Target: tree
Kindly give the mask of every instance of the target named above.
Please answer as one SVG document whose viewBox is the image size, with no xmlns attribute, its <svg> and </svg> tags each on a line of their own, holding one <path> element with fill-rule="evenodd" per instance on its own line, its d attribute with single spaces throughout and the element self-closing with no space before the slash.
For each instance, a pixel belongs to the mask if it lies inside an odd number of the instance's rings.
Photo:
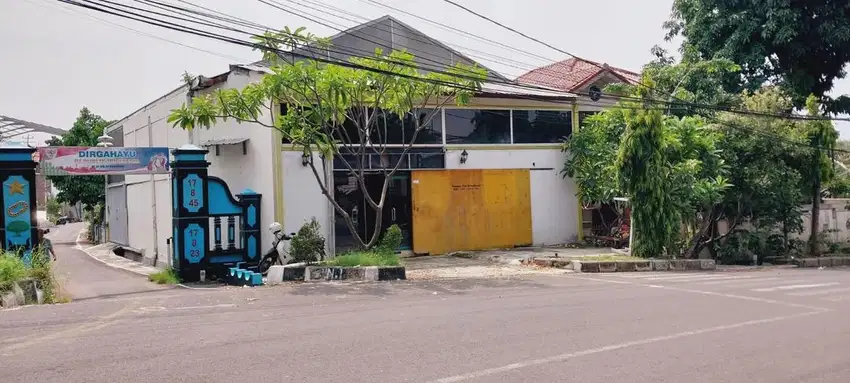
<svg viewBox="0 0 850 383">
<path fill-rule="evenodd" d="M 80 202 L 89 208 L 93 207 L 104 200 L 104 180 L 102 176 L 48 176 L 48 178 L 59 191 L 56 197 L 57 201 L 72 205 Z M 54 136 L 45 143 L 50 146 L 97 146 L 97 137 L 101 136 L 110 122 L 91 112 L 88 108 L 83 107 L 71 129 L 61 138 Z"/>
<path fill-rule="evenodd" d="M 712 129 L 706 128 L 706 120 L 692 115 L 714 115 L 715 111 L 699 109 L 691 110 L 672 104 L 623 102 L 611 109 L 587 118 L 583 126 L 565 142 L 563 150 L 569 152 L 562 173 L 577 182 L 580 200 L 587 205 L 612 202 L 614 197 L 625 196 L 632 198 L 635 254 L 645 256 L 676 255 L 684 248 L 679 229 L 685 224 L 692 236 L 688 241 L 686 255 L 696 254 L 708 240 L 705 234 L 720 217 L 714 208 L 728 186 L 724 177 L 728 172 L 716 146 L 720 136 Z M 605 88 L 607 92 L 647 99 L 650 94 L 676 94 L 679 100 L 704 103 L 724 101 L 730 103 L 737 102 L 737 98 L 724 93 L 721 86 L 724 76 L 738 68 L 727 60 L 673 64 L 672 59 L 662 58 L 644 67 L 644 78 L 639 86 L 616 84 Z"/>
<path fill-rule="evenodd" d="M 412 55 L 402 51 L 392 51 L 388 55 L 377 49 L 373 57 L 350 58 L 351 63 L 324 63 L 311 59 L 290 60 L 288 54 L 279 54 L 281 47 L 293 49 L 305 44 L 327 46 L 329 41 L 304 33 L 303 27 L 293 32 L 287 28 L 279 32 L 269 32 L 258 38 L 265 59 L 273 64 L 270 73 L 241 90 L 233 89 L 218 90 L 210 95 L 195 97 L 190 106 L 185 105 L 173 111 L 167 120 L 182 129 L 209 128 L 221 120 L 231 118 L 241 122 L 250 122 L 279 131 L 287 141 L 302 151 L 323 194 L 342 218 L 361 247 L 369 249 L 378 243 L 384 206 L 391 177 L 399 168 L 411 146 L 447 103 L 466 104 L 487 74 L 483 69 L 459 64 L 440 73 L 420 73 Z M 325 182 L 332 170 L 326 164 L 331 157 L 343 165 L 348 174 L 353 177 L 367 204 L 375 213 L 376 220 L 370 238 L 361 238 L 350 214 L 335 201 Z M 370 194 L 365 181 L 370 163 L 385 178 L 379 195 Z M 390 137 L 403 137 L 401 156 L 389 155 Z M 273 114 L 276 105 L 283 105 L 285 110 L 270 124 L 261 119 L 263 113 Z M 315 152 L 323 159 L 318 167 L 313 160 Z M 373 155 L 382 160 L 372 162 Z"/>
<path fill-rule="evenodd" d="M 830 154 L 834 149 L 838 138 L 838 134 L 830 120 L 814 119 L 805 122 L 806 134 L 810 148 L 810 160 L 805 168 L 804 179 L 809 184 L 812 208 L 811 217 L 810 254 L 814 256 L 820 255 L 819 239 L 818 234 L 820 230 L 819 220 L 820 206 L 824 184 L 828 184 L 833 178 L 834 170 Z M 811 95 L 806 102 L 806 106 L 809 116 L 820 117 L 820 106 L 815 96 Z"/>
<path fill-rule="evenodd" d="M 782 250 L 788 252 L 789 234 L 802 231 L 801 204 L 805 203 L 804 189 L 808 190 L 804 184 L 801 172 L 806 168 L 805 160 L 807 156 L 803 132 L 798 121 L 793 120 L 724 112 L 718 114 L 712 127 L 720 133 L 722 138 L 718 144 L 720 154 L 730 169 L 730 186 L 717 208 L 719 213 L 716 222 L 725 219 L 728 231 L 721 235 L 715 226 L 708 235 L 707 244 L 710 251 L 714 252 L 723 244 L 727 236 L 735 232 L 739 226 L 747 222 L 752 224 L 754 229 L 761 232 L 780 231 L 782 238 Z M 754 93 L 744 92 L 741 97 L 742 104 L 746 109 L 767 114 L 774 114 L 791 108 L 792 100 L 778 87 L 765 87 Z"/>
<path fill-rule="evenodd" d="M 826 95 L 833 87 L 834 81 L 845 77 L 844 67 L 850 60 L 850 3 L 829 0 L 784 1 L 690 0 L 675 0 L 671 18 L 665 25 L 668 40 L 680 35 L 684 37 L 683 52 L 703 59 L 726 58 L 740 65 L 743 71 L 737 85 L 753 92 L 767 83 L 778 84 L 788 91 L 796 107 L 805 107 L 807 96 L 814 95 L 830 113 L 845 113 L 850 111 L 850 98 L 842 96 L 834 100 Z M 734 93 L 740 89 L 726 88 Z"/>
</svg>

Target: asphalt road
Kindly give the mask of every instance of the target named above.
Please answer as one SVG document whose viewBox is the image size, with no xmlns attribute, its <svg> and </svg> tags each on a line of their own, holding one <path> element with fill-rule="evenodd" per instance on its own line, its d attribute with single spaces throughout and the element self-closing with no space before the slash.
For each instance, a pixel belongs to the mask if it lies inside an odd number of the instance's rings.
<svg viewBox="0 0 850 383">
<path fill-rule="evenodd" d="M 282 381 L 315 382 L 636 382 L 756 382 L 850 382 L 850 323 L 850 270 L 783 270 L 770 272 L 534 276 L 517 279 L 475 279 L 434 282 L 396 282 L 373 284 L 303 284 L 274 287 L 209 290 L 173 289 L 87 299 L 64 305 L 32 307 L 0 312 L 0 367 L 3 382 L 163 382 Z M 123 274 L 129 284 L 139 279 Z"/>
</svg>

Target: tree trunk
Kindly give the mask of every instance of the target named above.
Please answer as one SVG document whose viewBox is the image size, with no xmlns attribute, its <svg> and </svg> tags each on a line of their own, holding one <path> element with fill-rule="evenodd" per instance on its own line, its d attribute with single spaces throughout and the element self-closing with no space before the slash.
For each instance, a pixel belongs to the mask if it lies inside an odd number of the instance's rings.
<svg viewBox="0 0 850 383">
<path fill-rule="evenodd" d="M 688 250 L 685 254 L 685 258 L 693 259 L 694 258 L 698 258 L 699 254 L 703 247 L 705 237 L 712 228 L 712 224 L 715 220 L 714 215 L 714 209 L 713 209 L 703 214 L 704 217 L 699 225 L 694 224 L 694 235 Z"/>
<path fill-rule="evenodd" d="M 812 192 L 812 203 L 811 222 L 810 245 L 810 254 L 813 256 L 820 256 L 819 229 L 820 197 L 821 182 L 819 172 L 815 179 Z"/>
</svg>

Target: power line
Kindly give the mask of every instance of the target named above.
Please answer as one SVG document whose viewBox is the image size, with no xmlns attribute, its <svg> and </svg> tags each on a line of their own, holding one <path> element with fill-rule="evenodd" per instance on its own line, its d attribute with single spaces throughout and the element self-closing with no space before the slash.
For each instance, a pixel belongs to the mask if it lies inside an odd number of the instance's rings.
<svg viewBox="0 0 850 383">
<path fill-rule="evenodd" d="M 227 42 L 235 43 L 241 45 L 257 48 L 259 46 L 254 43 L 249 43 L 230 37 L 221 35 L 217 35 L 210 32 L 202 31 L 136 14 L 124 10 L 123 12 L 146 18 L 153 21 L 140 20 L 136 18 L 118 14 L 119 16 L 187 33 L 190 33 Z M 284 52 L 278 50 L 278 53 L 288 54 L 304 58 L 313 59 L 320 62 L 336 64 L 357 69 L 362 69 L 374 71 L 374 68 L 353 66 L 351 64 L 333 60 L 325 60 L 297 54 L 294 52 Z M 762 113 L 757 115 L 768 117 L 809 120 L 813 118 L 807 118 L 800 116 L 779 116 Z M 98 8 L 79 3 L 78 1 L 64 0 L 58 0 L 66 3 L 78 5 L 112 14 L 114 13 Z M 711 106 L 715 109 L 742 114 L 755 114 L 751 112 L 728 110 Z M 534 87 L 528 86 L 523 86 L 508 82 L 501 82 L 501 83 L 523 88 L 536 89 Z M 524 97 L 541 101 L 543 97 Z M 700 107 L 700 105 L 682 103 L 676 105 L 690 105 L 696 107 Z M 456 86 L 456 84 L 446 83 L 442 83 L 443 86 Z M 398 76 L 398 73 L 388 72 L 383 74 Z M 451 75 L 460 78 L 464 78 L 464 76 L 452 73 Z M 413 79 L 421 81 L 426 80 L 418 77 L 410 77 Z M 247 33 L 233 28 L 227 28 L 231 30 Z M 550 88 L 537 88 L 538 89 L 543 89 L 551 92 Z M 627 97 L 614 96 L 617 98 L 629 98 Z M 91 0 L 82 0 L 89 2 L 95 2 Z M 368 57 L 372 60 L 376 57 Z"/>
<path fill-rule="evenodd" d="M 486 16 L 460 4 L 452 0 L 443 0 L 443 1 L 485 20 L 517 34 L 530 40 L 572 57 L 589 63 L 601 69 L 605 69 L 605 67 L 600 65 L 597 63 L 580 57 L 564 50 L 556 47 L 539 39 L 535 38 Z M 813 120 L 847 121 L 850 121 L 850 118 L 816 118 L 809 116 L 811 118 L 800 118 L 798 119 Z M 654 92 L 656 92 L 654 88 L 638 81 L 638 84 Z M 722 109 L 722 110 L 734 113 L 738 112 L 731 109 Z M 679 99 L 672 94 L 668 95 L 672 99 L 678 100 Z"/>
<path fill-rule="evenodd" d="M 375 0 L 358 0 L 364 2 L 368 1 L 368 2 L 378 6 L 394 10 L 438 26 L 455 31 L 459 33 L 480 41 L 504 48 L 520 53 L 539 58 L 549 62 L 556 61 L 549 58 L 530 52 L 487 38 L 441 23 L 392 6 Z"/>
<path fill-rule="evenodd" d="M 69 8 L 65 7 L 60 7 L 60 9 L 90 18 L 96 21 L 126 30 L 147 37 L 183 47 L 227 59 L 237 61 L 243 61 L 243 59 L 212 51 L 186 44 L 148 33 L 126 26 L 92 15 Z M 36 3 L 30 0 L 26 0 L 33 4 L 46 6 L 46 4 L 42 4 Z M 45 0 L 43 1 L 47 2 L 50 0 Z"/>
</svg>

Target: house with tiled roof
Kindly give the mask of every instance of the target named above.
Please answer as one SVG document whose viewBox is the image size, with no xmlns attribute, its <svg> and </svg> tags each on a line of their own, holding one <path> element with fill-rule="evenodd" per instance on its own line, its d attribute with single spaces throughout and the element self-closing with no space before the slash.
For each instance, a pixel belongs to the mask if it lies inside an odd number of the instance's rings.
<svg viewBox="0 0 850 383">
<path fill-rule="evenodd" d="M 612 83 L 620 82 L 634 85 L 640 81 L 640 74 L 632 71 L 611 66 L 606 63 L 599 63 L 579 58 L 569 58 L 569 59 L 553 63 L 530 71 L 518 77 L 517 81 L 523 84 L 547 87 L 573 93 L 580 93 L 593 85 L 602 86 Z"/>
<path fill-rule="evenodd" d="M 580 58 L 571 58 L 534 69 L 520 76 L 515 80 L 520 84 L 532 86 L 546 87 L 579 95 L 580 114 L 586 115 L 603 109 L 613 104 L 615 100 L 603 97 L 599 99 L 591 96 L 592 91 L 599 91 L 611 83 L 637 84 L 640 80 L 640 73 Z"/>
<path fill-rule="evenodd" d="M 600 63 L 574 57 L 532 70 L 518 77 L 516 81 L 522 85 L 543 87 L 571 93 L 577 95 L 576 105 L 577 109 L 577 127 L 581 126 L 586 117 L 612 106 L 617 102 L 616 98 L 605 97 L 603 90 L 607 85 L 614 83 L 623 83 L 631 85 L 640 84 L 640 74 L 629 70 L 611 66 L 606 63 Z M 593 209 L 601 208 L 599 206 L 592 208 L 582 208 L 581 217 L 581 231 L 582 237 L 591 234 L 594 227 L 599 227 L 603 213 L 593 215 Z"/>
</svg>

